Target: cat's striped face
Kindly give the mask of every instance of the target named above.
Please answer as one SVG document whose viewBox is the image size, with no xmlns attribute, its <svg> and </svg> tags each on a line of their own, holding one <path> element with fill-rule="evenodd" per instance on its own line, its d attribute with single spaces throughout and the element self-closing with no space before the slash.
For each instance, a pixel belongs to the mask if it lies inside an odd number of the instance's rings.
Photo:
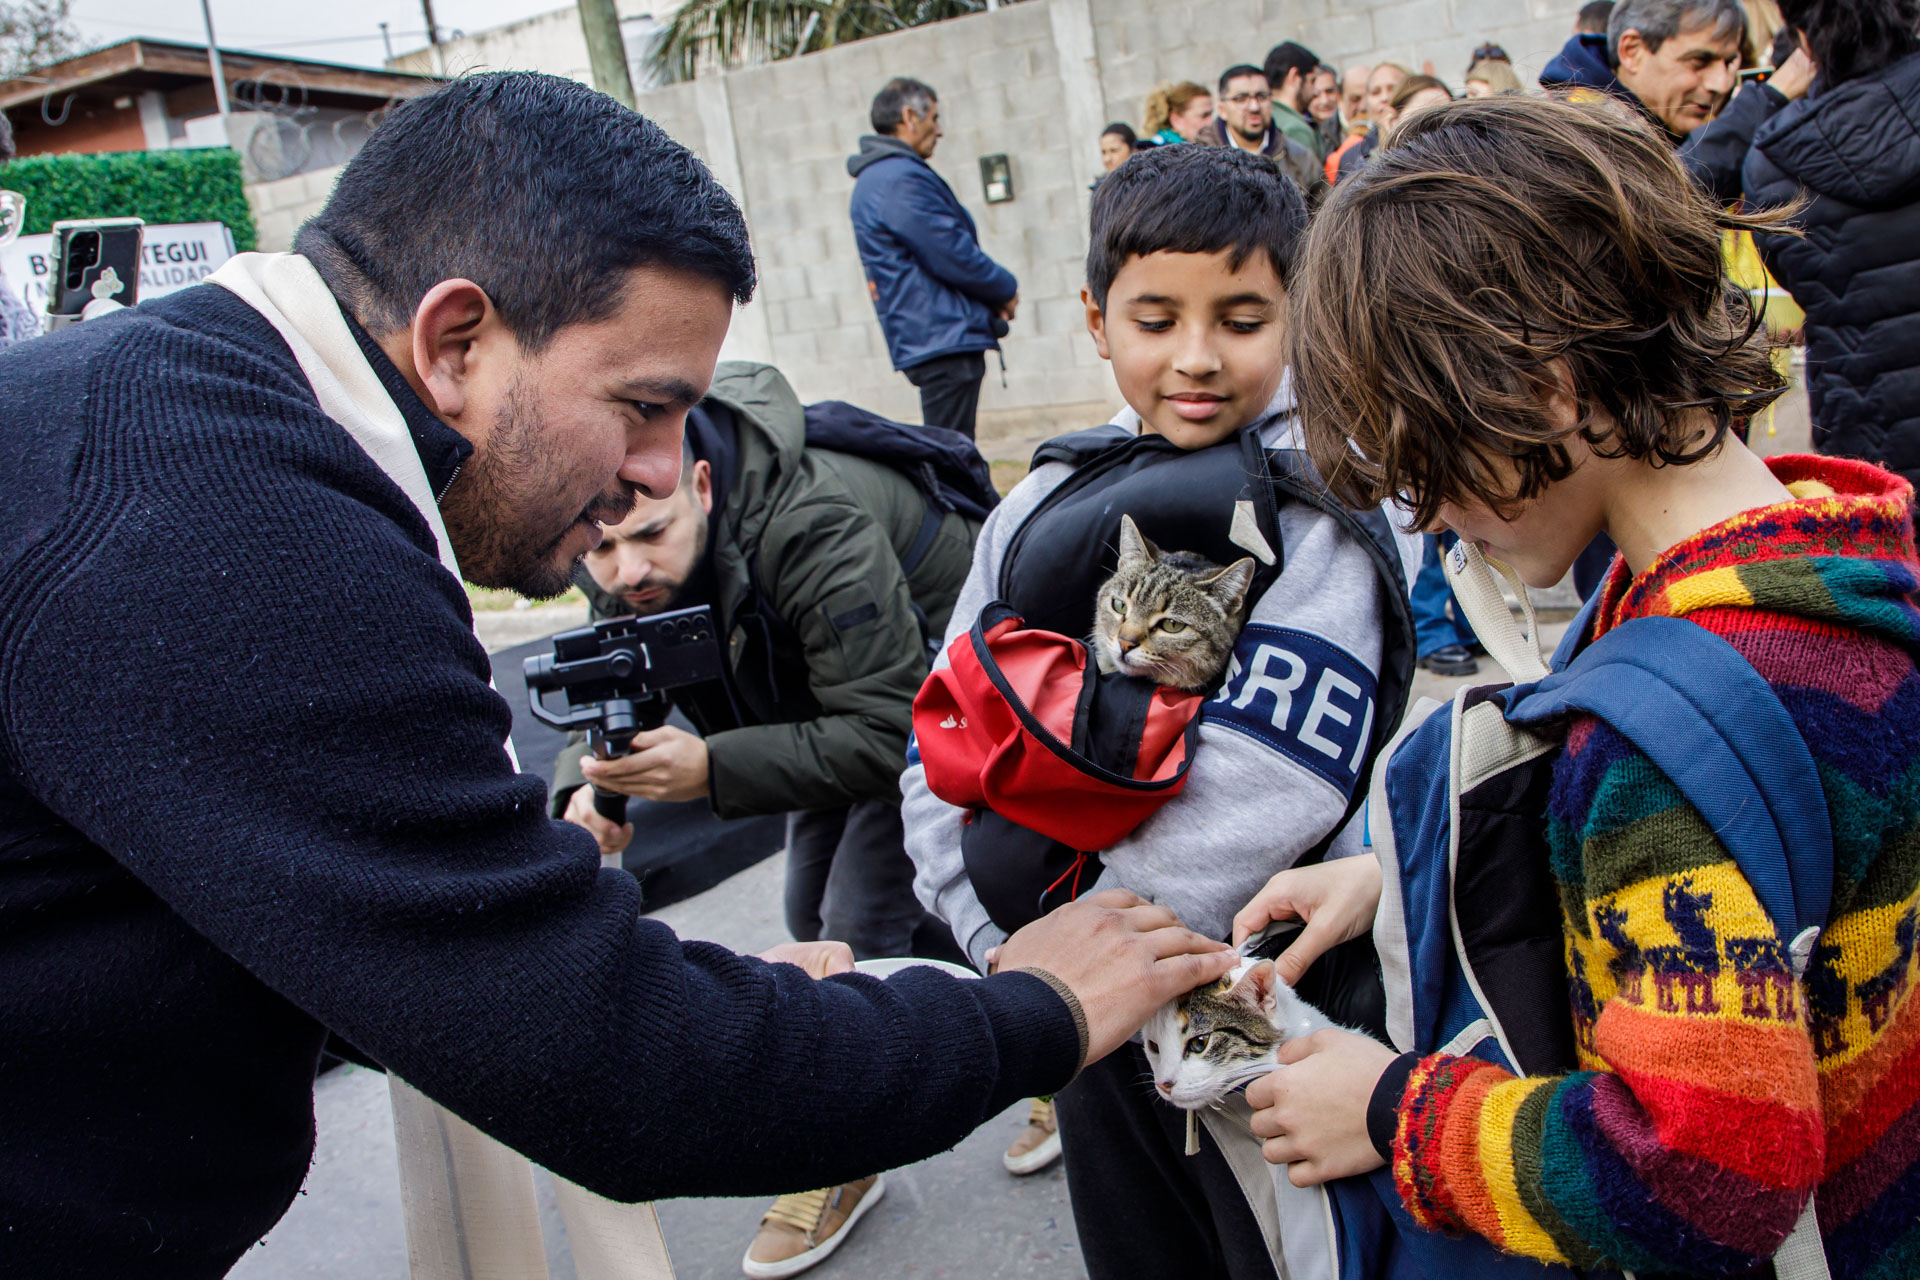
<svg viewBox="0 0 1920 1280">
<path fill-rule="evenodd" d="M 1225 667 L 1244 619 L 1245 598 L 1252 578 L 1253 560 L 1246 559 L 1224 568 L 1191 553 L 1161 551 L 1141 535 L 1130 517 L 1122 516 L 1117 571 L 1101 587 L 1096 602 L 1092 645 L 1101 671 L 1115 671 L 1187 691 L 1203 691 Z"/>
<path fill-rule="evenodd" d="M 1253 1074 L 1274 1064 L 1274 1053 L 1284 1036 L 1274 1024 L 1276 974 L 1271 961 L 1247 962 L 1226 978 L 1198 989 L 1163 1007 L 1143 1029 L 1144 1045 L 1158 1094 L 1174 1105 L 1191 1111 L 1215 1105 Z"/>
</svg>

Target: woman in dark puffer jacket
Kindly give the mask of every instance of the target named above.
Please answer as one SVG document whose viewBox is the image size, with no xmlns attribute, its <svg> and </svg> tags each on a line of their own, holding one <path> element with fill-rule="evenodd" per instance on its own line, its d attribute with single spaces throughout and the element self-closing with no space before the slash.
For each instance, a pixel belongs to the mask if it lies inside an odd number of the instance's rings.
<svg viewBox="0 0 1920 1280">
<path fill-rule="evenodd" d="M 1920 0 L 1781 0 L 1782 15 L 1806 40 L 1819 72 L 1809 96 L 1783 109 L 1758 130 L 1745 164 L 1744 184 L 1750 204 L 1782 206 L 1803 193 L 1811 200 L 1798 222 L 1806 237 L 1760 236 L 1760 249 L 1771 271 L 1806 312 L 1807 370 L 1815 445 L 1824 453 L 1862 457 L 1886 464 L 1920 487 L 1920 36 Z"/>
</svg>

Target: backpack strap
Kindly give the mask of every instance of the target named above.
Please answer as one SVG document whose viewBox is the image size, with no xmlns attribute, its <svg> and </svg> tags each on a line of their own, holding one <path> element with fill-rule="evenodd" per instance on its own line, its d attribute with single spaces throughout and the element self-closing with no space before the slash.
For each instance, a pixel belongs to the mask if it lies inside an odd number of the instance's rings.
<svg viewBox="0 0 1920 1280">
<path fill-rule="evenodd" d="M 1725 844 L 1799 961 L 1826 920 L 1832 892 L 1833 854 L 1831 825 L 1818 771 L 1797 726 L 1766 680 L 1726 640 L 1683 618 L 1641 618 L 1627 622 L 1585 647 L 1565 669 L 1505 694 L 1510 722 L 1535 723 L 1579 711 L 1595 714 L 1624 735 L 1673 781 Z"/>
</svg>

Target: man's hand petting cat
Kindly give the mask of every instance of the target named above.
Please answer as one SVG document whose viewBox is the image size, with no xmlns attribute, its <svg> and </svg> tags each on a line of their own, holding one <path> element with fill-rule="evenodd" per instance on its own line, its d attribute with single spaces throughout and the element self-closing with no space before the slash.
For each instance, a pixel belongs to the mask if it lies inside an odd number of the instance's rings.
<svg viewBox="0 0 1920 1280">
<path fill-rule="evenodd" d="M 1312 963 L 1333 947 L 1370 931 L 1381 892 L 1380 866 L 1372 856 L 1353 856 L 1278 872 L 1235 917 L 1233 924 L 1233 941 L 1236 946 L 1274 921 L 1303 920 L 1305 926 L 1276 961 L 1277 973 L 1290 985 L 1297 985 Z"/>
<path fill-rule="evenodd" d="M 1126 1041 L 1166 1002 L 1196 987 L 1223 977 L 1239 958 L 1225 944 L 1182 927 L 1174 913 L 1125 890 L 1106 890 L 1062 907 L 1018 931 L 996 950 L 992 965 L 999 973 L 1027 967 L 1046 971 L 1070 988 L 1082 1007 L 1088 1035 L 1087 1062 L 1097 1061 Z"/>
<path fill-rule="evenodd" d="M 798 966 L 814 979 L 820 979 L 837 974 L 852 972 L 855 966 L 855 958 L 849 946 L 839 941 L 783 942 L 758 956 L 767 963 L 785 963 Z"/>
<path fill-rule="evenodd" d="M 1369 1037 L 1338 1029 L 1326 1029 L 1281 1045 L 1276 1055 L 1281 1068 L 1252 1082 L 1245 1094 L 1254 1110 L 1251 1132 L 1263 1140 L 1263 1155 L 1269 1163 L 1288 1166 L 1289 1181 L 1301 1188 L 1376 1169 L 1385 1163 L 1368 1135 L 1367 1108 L 1377 1081 L 1398 1055 Z"/>
<path fill-rule="evenodd" d="M 604 761 L 588 757 L 581 761 L 582 772 L 587 781 L 604 789 L 632 797 L 665 802 L 679 802 L 705 798 L 709 792 L 709 757 L 706 743 L 699 737 L 671 725 L 635 734 L 629 754 Z"/>
</svg>

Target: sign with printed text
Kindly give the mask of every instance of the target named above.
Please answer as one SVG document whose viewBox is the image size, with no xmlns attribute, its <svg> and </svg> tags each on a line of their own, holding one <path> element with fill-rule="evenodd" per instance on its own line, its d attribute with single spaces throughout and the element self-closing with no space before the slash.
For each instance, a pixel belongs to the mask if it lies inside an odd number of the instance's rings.
<svg viewBox="0 0 1920 1280">
<path fill-rule="evenodd" d="M 149 225 L 144 230 L 138 297 L 145 302 L 197 284 L 235 254 L 230 230 L 220 222 L 188 224 Z M 4 271 L 5 283 L 38 314 L 45 310 L 51 273 L 53 235 L 23 236 L 0 248 L 0 270 Z"/>
</svg>

